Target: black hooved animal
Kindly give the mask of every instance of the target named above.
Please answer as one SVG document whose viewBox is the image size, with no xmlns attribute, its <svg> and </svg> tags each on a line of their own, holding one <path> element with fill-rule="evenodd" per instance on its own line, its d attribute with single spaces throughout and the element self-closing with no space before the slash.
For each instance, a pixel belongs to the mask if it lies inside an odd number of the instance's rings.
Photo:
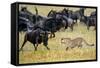
<svg viewBox="0 0 100 68">
<path fill-rule="evenodd" d="M 37 29 L 31 32 L 28 32 L 25 34 L 24 41 L 19 51 L 21 51 L 25 45 L 26 42 L 28 41 L 32 43 L 34 46 L 36 52 L 38 45 L 39 43 L 40 45 L 43 41 L 43 45 L 49 50 L 51 49 L 47 46 L 48 44 L 48 32 L 46 31 L 44 31 L 39 28 L 37 28 Z"/>
</svg>

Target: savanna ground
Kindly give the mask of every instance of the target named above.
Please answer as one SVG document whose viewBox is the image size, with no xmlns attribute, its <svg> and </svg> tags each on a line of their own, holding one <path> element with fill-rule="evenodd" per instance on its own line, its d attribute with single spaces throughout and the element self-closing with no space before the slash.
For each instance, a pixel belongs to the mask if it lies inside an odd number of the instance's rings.
<svg viewBox="0 0 100 68">
<path fill-rule="evenodd" d="M 87 30 L 87 28 L 84 24 L 80 24 L 80 22 L 77 23 L 79 24 L 74 26 L 74 30 L 72 32 L 69 28 L 65 30 L 61 29 L 61 30 L 55 33 L 56 37 L 51 39 L 49 39 L 48 43 L 48 47 L 50 48 L 49 52 L 43 45 L 44 44 L 39 44 L 38 49 L 37 51 L 34 51 L 34 47 L 32 43 L 28 42 L 25 45 L 23 49 L 23 51 L 19 52 L 19 62 L 20 64 L 31 63 L 35 63 L 50 62 L 66 61 L 70 61 L 85 60 L 94 60 L 96 59 L 96 31 L 92 29 L 94 29 L 94 27 L 91 27 L 90 30 Z M 61 44 L 61 38 L 69 38 L 73 39 L 78 37 L 81 37 L 85 39 L 89 44 L 93 44 L 91 43 L 95 44 L 93 47 L 87 46 L 84 44 L 82 48 L 74 47 L 76 48 L 70 49 L 68 51 L 64 50 L 66 49 L 66 45 Z M 58 11 L 63 9 L 65 7 L 51 7 L 47 6 L 47 7 L 40 6 L 36 6 L 38 9 L 40 15 L 46 16 L 48 12 L 52 9 L 56 10 Z M 25 32 L 21 32 L 23 33 L 19 33 L 19 48 L 20 48 L 24 40 L 24 38 Z M 28 10 L 33 13 L 35 13 L 34 6 L 30 5 L 27 5 Z M 89 8 L 85 10 L 85 15 L 90 15 L 91 12 L 95 10 L 96 9 L 89 9 Z M 70 8 L 72 7 L 68 8 L 74 11 L 80 8 Z M 22 4 L 20 7 L 23 6 Z"/>
</svg>

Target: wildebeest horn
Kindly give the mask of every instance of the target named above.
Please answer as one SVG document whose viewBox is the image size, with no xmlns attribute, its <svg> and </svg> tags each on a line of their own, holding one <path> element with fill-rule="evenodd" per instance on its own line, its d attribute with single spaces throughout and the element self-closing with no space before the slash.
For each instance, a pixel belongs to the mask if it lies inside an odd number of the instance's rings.
<svg viewBox="0 0 100 68">
<path fill-rule="evenodd" d="M 35 7 L 36 15 L 38 15 L 38 12 L 37 7 Z"/>
</svg>

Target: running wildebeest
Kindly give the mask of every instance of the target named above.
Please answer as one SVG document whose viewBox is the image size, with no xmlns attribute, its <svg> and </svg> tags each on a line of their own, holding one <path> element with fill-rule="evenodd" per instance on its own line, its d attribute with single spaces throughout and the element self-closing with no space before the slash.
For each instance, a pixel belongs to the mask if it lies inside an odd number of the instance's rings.
<svg viewBox="0 0 100 68">
<path fill-rule="evenodd" d="M 89 17 L 87 21 L 87 28 L 89 31 L 90 26 L 94 26 L 95 28 L 93 29 L 96 29 L 96 17 Z"/>
<path fill-rule="evenodd" d="M 82 16 L 81 20 L 80 21 L 85 23 L 83 24 L 86 24 L 88 31 L 90 27 L 93 26 L 95 27 L 94 29 L 96 29 L 96 22 L 96 16 Z"/>
<path fill-rule="evenodd" d="M 68 27 L 73 31 L 74 21 L 72 18 L 66 17 L 64 14 L 62 18 L 63 18 L 64 21 L 65 19 L 66 24 L 65 29 L 69 28 Z"/>
<path fill-rule="evenodd" d="M 83 21 L 85 25 L 86 24 L 88 31 L 90 27 L 93 26 L 95 27 L 94 29 L 96 29 L 96 25 L 96 21 L 97 15 L 96 11 L 92 11 L 94 12 L 90 12 L 92 13 L 88 16 L 83 15 L 80 20 L 82 23 Z"/>
<path fill-rule="evenodd" d="M 62 10 L 62 14 L 63 12 L 67 17 L 72 18 L 75 22 L 76 24 L 77 22 L 77 20 L 81 18 L 84 14 L 84 12 L 85 8 L 80 8 L 79 10 L 75 11 L 73 11 L 65 8 Z"/>
<path fill-rule="evenodd" d="M 35 22 L 35 18 L 34 20 L 33 17 L 34 15 L 30 12 L 28 11 L 26 7 L 22 7 L 20 11 L 19 12 L 19 23 L 18 21 L 19 32 L 22 31 L 26 31 L 27 29 L 27 25 L 28 23 L 33 24 L 33 19 Z"/>
<path fill-rule="evenodd" d="M 19 29 L 19 33 L 21 31 L 26 31 L 27 29 L 27 24 L 32 24 L 29 26 L 32 26 L 38 21 L 36 20 L 41 18 L 38 16 L 38 11 L 36 7 L 35 8 L 36 14 L 34 14 L 27 10 L 27 7 L 21 7 L 21 10 L 19 12 L 19 21 L 18 25 Z"/>
<path fill-rule="evenodd" d="M 65 11 L 62 12 L 62 11 L 61 12 L 56 12 L 57 11 L 52 10 L 48 13 L 48 15 L 47 15 L 48 17 L 52 17 L 57 19 L 59 19 L 59 23 L 58 23 L 60 28 L 59 29 L 63 27 L 65 27 L 65 29 L 67 29 L 67 27 L 70 27 L 72 31 L 73 30 L 74 20 L 72 18 L 69 18 L 69 17 L 68 18 L 66 14 Z M 68 11 L 66 10 L 66 12 Z M 65 10 L 65 9 L 64 9 Z"/>
<path fill-rule="evenodd" d="M 63 18 L 61 17 L 63 17 L 62 13 L 54 11 L 55 10 L 51 10 L 48 14 L 47 17 L 51 17 L 55 19 L 56 21 L 57 26 L 56 24 L 57 28 L 58 31 L 60 28 L 65 26 L 65 24 L 63 22 Z"/>
<path fill-rule="evenodd" d="M 37 21 L 34 28 L 38 26 L 39 27 L 40 27 L 45 30 L 51 32 L 50 37 L 50 38 L 55 37 L 55 32 L 60 29 L 60 27 L 61 25 L 60 24 L 62 23 L 58 23 L 61 21 L 59 19 L 50 17 L 46 18 L 45 19 L 42 15 L 41 17 L 44 18 L 39 21 Z M 60 26 L 59 26 L 59 25 L 60 25 Z"/>
<path fill-rule="evenodd" d="M 56 29 L 56 25 L 60 20 L 56 18 L 46 17 L 39 15 L 38 14 L 38 10 L 36 8 L 36 21 L 34 25 L 34 29 L 37 27 L 39 27 L 47 31 L 51 32 L 50 38 L 52 38 L 52 34 L 53 36 L 54 38 L 55 36 L 55 32 L 57 28 Z"/>
<path fill-rule="evenodd" d="M 28 41 L 32 43 L 35 49 L 36 52 L 38 45 L 39 43 L 40 45 L 43 41 L 43 45 L 49 50 L 51 49 L 47 47 L 49 46 L 47 46 L 48 44 L 48 32 L 47 31 L 43 31 L 41 28 L 37 28 L 37 29 L 30 32 L 28 32 L 25 34 L 24 41 L 20 49 L 20 52 L 22 50 L 25 45 L 26 42 Z"/>
<path fill-rule="evenodd" d="M 33 43 L 35 50 L 37 50 L 38 44 L 41 44 L 43 42 L 43 45 L 49 50 L 49 49 L 47 45 L 48 45 L 48 31 L 46 31 L 47 29 L 45 28 L 45 20 L 47 20 L 48 19 L 42 16 L 38 15 L 37 11 L 38 12 L 38 10 L 36 10 L 36 15 L 34 15 L 36 20 L 35 21 L 33 25 L 32 21 L 29 18 L 27 18 L 27 14 L 26 13 L 22 15 L 26 15 L 22 17 L 21 16 L 19 16 L 19 20 L 22 21 L 22 23 L 25 23 L 27 30 L 25 35 L 24 41 L 20 49 L 21 51 L 23 48 L 25 44 L 28 40 L 29 42 Z M 25 17 L 26 16 L 26 17 Z M 22 20 L 23 20 L 23 21 Z M 23 25 L 22 26 L 23 26 Z"/>
</svg>

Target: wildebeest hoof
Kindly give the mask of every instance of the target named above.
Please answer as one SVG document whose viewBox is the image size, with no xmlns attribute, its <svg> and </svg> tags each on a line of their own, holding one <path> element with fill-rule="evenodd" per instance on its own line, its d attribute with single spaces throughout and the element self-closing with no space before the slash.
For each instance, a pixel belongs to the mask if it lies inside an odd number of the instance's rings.
<svg viewBox="0 0 100 68">
<path fill-rule="evenodd" d="M 50 50 L 50 48 L 46 48 L 49 50 Z"/>
</svg>

